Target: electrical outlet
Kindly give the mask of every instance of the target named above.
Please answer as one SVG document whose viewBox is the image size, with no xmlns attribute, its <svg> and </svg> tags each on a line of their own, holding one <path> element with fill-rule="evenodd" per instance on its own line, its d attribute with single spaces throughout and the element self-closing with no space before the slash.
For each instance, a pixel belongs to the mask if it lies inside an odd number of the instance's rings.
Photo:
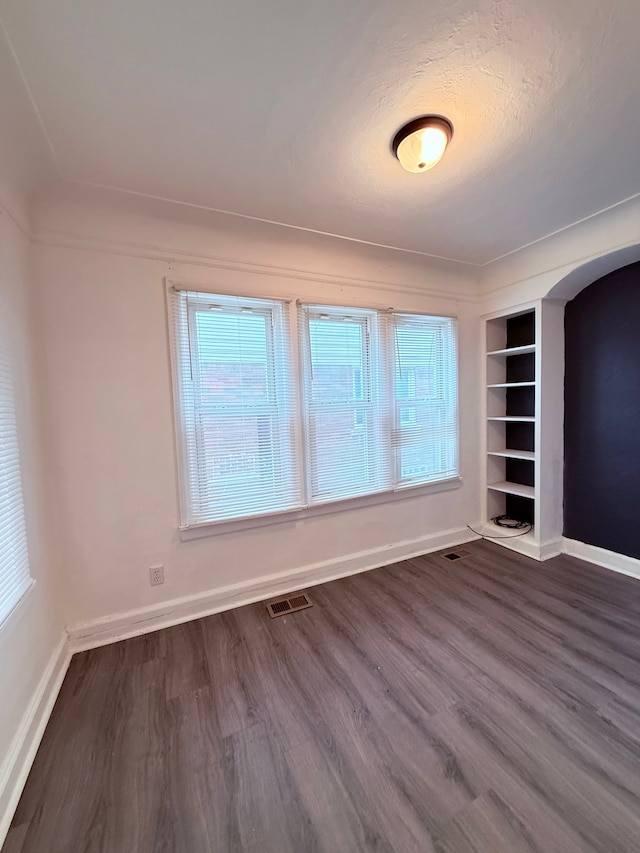
<svg viewBox="0 0 640 853">
<path fill-rule="evenodd" d="M 150 582 L 150 586 L 160 585 L 164 583 L 164 569 L 163 565 L 154 566 L 149 568 Z"/>
</svg>

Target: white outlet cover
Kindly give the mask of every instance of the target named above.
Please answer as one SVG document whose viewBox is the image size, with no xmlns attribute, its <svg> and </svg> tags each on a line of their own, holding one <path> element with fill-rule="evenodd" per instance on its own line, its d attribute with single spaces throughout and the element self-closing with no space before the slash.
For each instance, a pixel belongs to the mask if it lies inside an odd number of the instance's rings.
<svg viewBox="0 0 640 853">
<path fill-rule="evenodd" d="M 149 567 L 150 585 L 160 585 L 164 583 L 164 569 L 163 565 Z"/>
</svg>

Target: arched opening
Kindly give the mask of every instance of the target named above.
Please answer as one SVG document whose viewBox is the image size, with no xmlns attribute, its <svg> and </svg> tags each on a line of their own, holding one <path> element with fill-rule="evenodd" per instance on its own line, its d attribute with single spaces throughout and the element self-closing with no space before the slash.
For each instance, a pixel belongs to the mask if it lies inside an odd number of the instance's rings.
<svg viewBox="0 0 640 853">
<path fill-rule="evenodd" d="M 585 288 L 607 274 L 640 260 L 640 244 L 628 246 L 593 259 L 575 268 L 552 287 L 546 295 L 546 299 L 565 301 L 571 300 Z"/>
</svg>

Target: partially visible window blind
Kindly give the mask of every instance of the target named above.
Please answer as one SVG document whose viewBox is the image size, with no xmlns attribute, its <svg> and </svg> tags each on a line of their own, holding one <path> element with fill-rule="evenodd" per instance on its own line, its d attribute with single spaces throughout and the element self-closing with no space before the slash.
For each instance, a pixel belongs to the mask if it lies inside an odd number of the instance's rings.
<svg viewBox="0 0 640 853">
<path fill-rule="evenodd" d="M 379 492 L 391 488 L 393 477 L 389 440 L 392 415 L 383 355 L 382 325 L 384 318 L 376 310 L 352 309 L 302 304 L 299 315 L 303 357 L 303 389 L 307 451 L 309 503 L 314 504 Z"/>
<path fill-rule="evenodd" d="M 456 332 L 455 321 L 450 318 L 403 314 L 394 314 L 393 321 L 395 422 L 393 436 L 396 461 L 396 486 L 413 485 L 458 476 L 458 434 Z"/>
<path fill-rule="evenodd" d="M 182 476 L 182 527 L 291 510 L 303 505 L 297 434 L 297 425 L 286 302 L 223 296 L 195 292 L 175 291 L 170 294 L 175 389 Z"/>
<path fill-rule="evenodd" d="M 19 453 L 12 380 L 6 330 L 0 328 L 0 625 L 5 620 L 32 582 L 30 575 L 20 470 Z"/>
</svg>

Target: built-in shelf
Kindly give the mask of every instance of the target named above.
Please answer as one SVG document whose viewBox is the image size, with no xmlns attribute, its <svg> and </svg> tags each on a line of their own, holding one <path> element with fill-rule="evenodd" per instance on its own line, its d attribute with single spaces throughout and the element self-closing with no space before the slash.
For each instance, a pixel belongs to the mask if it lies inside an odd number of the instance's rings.
<svg viewBox="0 0 640 853">
<path fill-rule="evenodd" d="M 535 352 L 535 344 L 531 344 L 525 346 L 513 347 L 496 350 L 487 353 L 488 356 L 505 356 L 522 355 Z"/>
<path fill-rule="evenodd" d="M 563 371 L 557 367 L 562 364 L 564 341 L 564 304 L 561 300 L 545 298 L 505 309 L 484 316 L 484 349 L 482 386 L 484 405 L 482 517 L 485 526 L 481 529 L 496 532 L 492 520 L 503 515 L 532 526 L 526 536 L 510 535 L 508 530 L 496 533 L 495 542 L 538 559 L 546 559 L 561 540 L 563 515 L 562 492 L 558 479 L 562 477 L 560 453 L 563 445 L 562 399 Z"/>
<path fill-rule="evenodd" d="M 528 498 L 534 498 L 534 487 L 512 482 L 502 481 L 496 483 L 488 484 L 488 488 L 492 490 Z"/>
<path fill-rule="evenodd" d="M 533 451 L 519 450 L 503 449 L 505 450 L 488 451 L 488 455 L 514 459 L 535 461 L 535 454 Z"/>
<path fill-rule="evenodd" d="M 539 361 L 537 307 L 532 307 L 526 310 L 490 317 L 486 320 L 486 403 L 487 407 L 486 440 L 486 521 L 502 514 L 533 525 L 537 515 L 534 484 L 539 482 L 536 416 L 539 390 L 537 361 Z"/>
<path fill-rule="evenodd" d="M 490 388 L 505 388 L 528 387 L 535 387 L 536 383 L 533 381 L 528 381 L 526 382 L 513 382 L 497 383 L 491 384 L 486 387 Z"/>
<path fill-rule="evenodd" d="M 490 421 L 512 422 L 535 423 L 535 417 L 529 416 L 489 416 L 487 419 Z"/>
</svg>

